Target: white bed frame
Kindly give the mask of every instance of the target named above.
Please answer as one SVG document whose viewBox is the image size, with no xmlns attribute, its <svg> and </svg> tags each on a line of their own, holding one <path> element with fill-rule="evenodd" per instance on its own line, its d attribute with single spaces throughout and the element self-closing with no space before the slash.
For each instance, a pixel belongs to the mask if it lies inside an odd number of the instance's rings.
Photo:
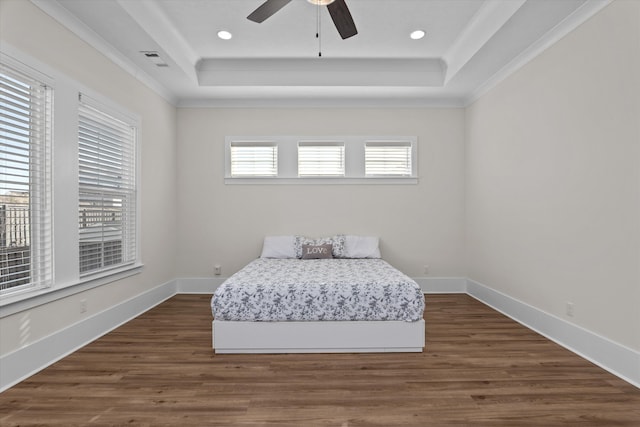
<svg viewBox="0 0 640 427">
<path fill-rule="evenodd" d="M 425 328 L 424 319 L 415 322 L 393 321 L 336 321 L 276 322 L 224 321 L 213 320 L 212 335 L 213 348 L 216 353 L 355 353 L 378 352 L 422 352 L 425 345 Z"/>
</svg>

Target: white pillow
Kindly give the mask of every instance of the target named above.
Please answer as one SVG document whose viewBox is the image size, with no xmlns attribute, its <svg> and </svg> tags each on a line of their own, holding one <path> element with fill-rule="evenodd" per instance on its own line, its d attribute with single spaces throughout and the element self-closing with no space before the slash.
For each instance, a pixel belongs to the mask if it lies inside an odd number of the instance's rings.
<svg viewBox="0 0 640 427">
<path fill-rule="evenodd" d="M 296 237 L 292 235 L 290 236 L 266 236 L 264 240 L 261 258 L 296 258 L 295 245 Z"/>
<path fill-rule="evenodd" d="M 371 236 L 359 236 L 347 235 L 345 238 L 345 246 L 344 250 L 346 258 L 381 258 L 381 254 L 379 248 L 379 238 Z"/>
</svg>

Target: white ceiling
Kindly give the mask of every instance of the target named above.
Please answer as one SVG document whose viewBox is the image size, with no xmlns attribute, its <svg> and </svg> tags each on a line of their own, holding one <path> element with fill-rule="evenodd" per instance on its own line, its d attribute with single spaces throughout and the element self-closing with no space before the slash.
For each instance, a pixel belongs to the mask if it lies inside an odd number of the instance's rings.
<svg viewBox="0 0 640 427">
<path fill-rule="evenodd" d="M 176 105 L 247 106 L 296 105 L 377 106 L 466 105 L 484 91 L 600 10 L 610 0 L 346 0 L 359 33 L 345 41 L 340 38 L 325 7 L 318 8 L 304 0 L 294 0 L 260 25 L 245 18 L 265 0 L 31 0 L 38 6 Z M 143 55 L 142 51 L 155 51 L 168 66 L 159 67 Z M 427 36 L 420 40 L 409 39 L 409 32 L 423 29 Z M 220 30 L 230 31 L 234 37 L 226 42 L 215 35 Z M 320 39 L 315 37 L 320 18 Z"/>
</svg>

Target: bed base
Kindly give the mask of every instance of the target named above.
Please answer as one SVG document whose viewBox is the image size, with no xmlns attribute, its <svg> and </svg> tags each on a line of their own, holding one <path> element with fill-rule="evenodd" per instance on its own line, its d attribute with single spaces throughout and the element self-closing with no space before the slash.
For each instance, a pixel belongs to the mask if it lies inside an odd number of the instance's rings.
<svg viewBox="0 0 640 427">
<path fill-rule="evenodd" d="M 379 352 L 422 352 L 425 345 L 425 324 L 423 319 L 415 322 L 391 321 L 353 321 L 261 322 L 212 321 L 212 342 L 215 353 L 356 353 Z"/>
</svg>

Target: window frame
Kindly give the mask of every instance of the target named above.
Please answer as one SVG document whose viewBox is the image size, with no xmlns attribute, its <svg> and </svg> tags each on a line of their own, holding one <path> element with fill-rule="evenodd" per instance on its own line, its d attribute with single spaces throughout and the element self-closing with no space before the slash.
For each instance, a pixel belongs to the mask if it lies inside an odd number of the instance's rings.
<svg viewBox="0 0 640 427">
<path fill-rule="evenodd" d="M 141 219 L 140 157 L 141 143 L 136 145 L 136 181 L 138 189 L 136 202 L 137 206 L 136 219 L 136 258 L 135 263 L 92 275 L 80 277 L 78 263 L 78 148 L 77 144 L 78 130 L 78 93 L 81 92 L 99 102 L 116 114 L 120 114 L 137 123 L 137 138 L 140 142 L 142 133 L 141 117 L 104 95 L 78 82 L 67 75 L 8 44 L 3 44 L 0 48 L 0 61 L 27 73 L 31 73 L 48 86 L 54 89 L 51 158 L 51 186 L 52 220 L 50 226 L 52 233 L 52 252 L 53 274 L 50 287 L 35 289 L 26 289 L 22 292 L 0 295 L 0 319 L 7 316 L 102 286 L 140 273 L 144 267 L 141 250 Z"/>
<path fill-rule="evenodd" d="M 281 184 L 348 184 L 368 185 L 372 184 L 395 185 L 417 185 L 419 180 L 418 169 L 418 136 L 402 136 L 388 135 L 382 136 L 360 135 L 332 135 L 328 136 L 288 135 L 266 136 L 226 135 L 225 140 L 225 164 L 224 183 L 228 185 Z M 239 141 L 267 142 L 277 144 L 278 150 L 278 174 L 274 177 L 232 177 L 230 171 L 230 145 Z M 408 176 L 365 176 L 365 143 L 370 142 L 391 142 L 393 141 L 411 144 L 412 166 L 412 174 Z M 345 171 L 344 176 L 298 176 L 298 147 L 300 143 L 344 144 L 344 157 Z"/>
<path fill-rule="evenodd" d="M 297 177 L 302 179 L 315 178 L 344 178 L 346 175 L 346 153 L 345 142 L 339 140 L 333 141 L 324 139 L 322 140 L 302 140 L 298 141 L 296 153 L 297 162 Z M 312 172 L 318 170 L 328 159 L 331 167 L 335 169 L 333 173 Z M 323 150 L 335 157 L 327 159 L 326 154 L 320 154 Z M 338 151 L 330 154 L 329 149 L 337 150 Z M 310 156 L 302 161 L 300 157 Z"/>
<path fill-rule="evenodd" d="M 229 144 L 228 165 L 227 164 L 228 177 L 233 178 L 258 178 L 277 177 L 278 171 L 278 144 L 274 141 L 260 141 L 244 140 L 242 141 L 234 141 Z M 275 156 L 275 162 L 271 165 L 275 168 L 274 174 L 262 174 L 258 173 L 252 174 L 248 173 L 234 174 L 234 148 L 264 148 L 266 147 L 271 147 L 275 149 L 271 156 Z"/>
<path fill-rule="evenodd" d="M 54 83 L 49 77 L 3 54 L 0 58 L 7 77 L 21 83 L 40 87 L 41 94 L 37 95 L 30 90 L 28 103 L 32 104 L 36 95 L 39 101 L 35 105 L 36 109 L 41 109 L 41 124 L 35 127 L 29 126 L 29 133 L 41 134 L 40 139 L 29 136 L 27 160 L 29 172 L 28 178 L 28 223 L 23 225 L 28 229 L 27 245 L 29 249 L 28 282 L 0 290 L 0 301 L 16 298 L 21 298 L 31 293 L 48 289 L 53 285 L 53 234 L 51 226 L 53 216 L 52 197 L 53 179 L 52 175 L 53 111 Z M 34 164 L 40 165 L 32 172 Z M 8 259 L 9 253 L 7 252 L 7 268 L 9 268 Z M 20 119 L 16 116 L 15 123 Z M 21 273 L 27 272 L 26 267 Z"/>
<path fill-rule="evenodd" d="M 139 122 L 136 118 L 129 116 L 118 107 L 114 107 L 94 98 L 81 91 L 78 97 L 78 206 L 78 250 L 79 276 L 81 280 L 103 274 L 112 270 L 124 268 L 135 264 L 139 257 L 139 182 L 138 172 L 139 166 L 138 140 Z M 112 132 L 117 131 L 117 127 L 121 128 L 121 133 L 125 135 L 125 130 L 128 135 L 118 142 L 123 144 L 122 154 L 125 159 L 121 164 L 115 164 L 123 170 L 122 176 L 116 177 L 108 177 L 105 183 L 100 184 L 98 179 L 89 179 L 93 183 L 83 186 L 82 182 L 88 171 L 82 168 L 82 157 L 86 161 L 87 154 L 81 153 L 82 114 L 86 115 L 86 121 L 105 120 L 97 125 L 103 129 Z M 84 190 L 85 194 L 92 193 L 97 196 L 110 197 L 117 201 L 118 195 L 127 206 L 121 209 L 119 215 L 122 225 L 113 227 L 100 226 L 100 233 L 104 237 L 97 243 L 101 243 L 101 267 L 87 270 L 83 270 L 83 256 L 81 246 L 89 241 L 80 237 L 84 228 L 80 225 L 81 209 L 86 200 L 82 195 Z M 121 234 L 121 243 L 120 247 L 121 261 L 106 264 L 104 253 L 106 252 L 104 234 L 106 229 L 114 229 Z M 98 164 L 102 177 L 107 173 L 113 176 L 114 160 Z M 100 136 L 98 140 L 105 142 L 106 138 Z M 110 155 L 118 148 L 112 148 Z M 94 146 L 88 149 L 99 149 Z M 93 155 L 99 155 L 94 150 Z M 113 214 L 119 214 L 114 210 Z M 113 142 L 108 143 L 113 146 Z"/>
<path fill-rule="evenodd" d="M 364 149 L 365 151 L 365 176 L 373 178 L 380 177 L 388 178 L 391 177 L 412 177 L 417 175 L 416 170 L 417 162 L 416 155 L 417 146 L 411 141 L 395 139 L 393 140 L 388 139 L 386 140 L 369 140 L 365 141 Z M 409 147 L 408 154 L 409 152 L 408 166 L 409 172 L 408 174 L 376 173 L 367 173 L 368 162 L 367 149 L 369 146 L 374 147 Z"/>
</svg>

